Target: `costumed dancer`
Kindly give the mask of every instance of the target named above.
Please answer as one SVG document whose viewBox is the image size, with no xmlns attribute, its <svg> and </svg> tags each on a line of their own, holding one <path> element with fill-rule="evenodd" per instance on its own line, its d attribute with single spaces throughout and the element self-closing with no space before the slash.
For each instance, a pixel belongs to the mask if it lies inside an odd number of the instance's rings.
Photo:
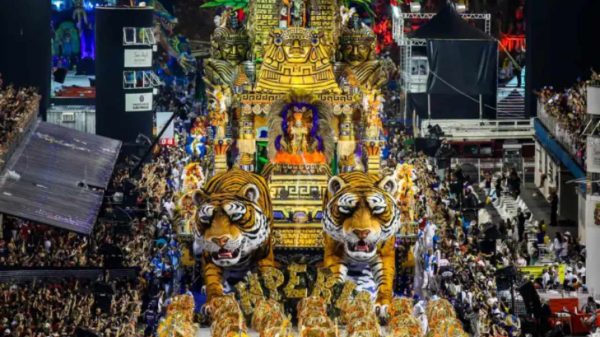
<svg viewBox="0 0 600 337">
<path fill-rule="evenodd" d="M 183 175 L 182 179 L 183 181 L 182 192 L 185 193 L 199 189 L 204 185 L 205 178 L 201 168 L 200 164 L 196 162 L 192 162 L 185 167 L 183 171 Z"/>
<path fill-rule="evenodd" d="M 86 27 L 88 27 L 88 21 L 87 14 L 84 7 L 83 2 L 83 0 L 73 0 L 73 9 L 72 18 L 75 22 L 79 30 L 81 31 Z M 82 21 L 85 25 L 85 27 L 82 25 Z"/>
<path fill-rule="evenodd" d="M 207 142 L 205 122 L 203 117 L 198 117 L 195 121 L 190 131 L 186 144 L 186 152 L 194 158 L 201 159 L 206 155 L 207 151 L 206 142 Z"/>
<path fill-rule="evenodd" d="M 427 332 L 428 330 L 428 319 L 426 313 L 426 302 L 422 300 L 419 300 L 415 305 L 413 309 L 413 316 L 414 316 L 420 321 L 422 330 L 423 332 Z"/>
</svg>

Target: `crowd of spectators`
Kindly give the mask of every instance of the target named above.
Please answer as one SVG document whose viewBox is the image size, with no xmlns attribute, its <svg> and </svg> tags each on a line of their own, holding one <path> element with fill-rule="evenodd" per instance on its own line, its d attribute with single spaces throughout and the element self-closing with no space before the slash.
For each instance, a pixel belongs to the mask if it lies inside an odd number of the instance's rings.
<svg viewBox="0 0 600 337">
<path fill-rule="evenodd" d="M 543 219 L 535 220 L 529 211 L 520 209 L 513 218 L 499 219 L 492 218 L 486 207 L 490 207 L 501 198 L 518 198 L 521 193 L 522 180 L 517 171 L 513 169 L 503 172 L 486 172 L 481 182 L 474 181 L 463 173 L 459 164 L 451 165 L 451 159 L 442 171 L 435 165 L 437 161 L 402 145 L 405 134 L 392 128 L 388 140 L 387 163 L 392 166 L 406 161 L 414 166 L 415 198 L 415 217 L 419 223 L 418 239 L 413 252 L 417 263 L 414 279 L 401 278 L 400 292 L 417 299 L 416 311 L 426 306 L 420 302 L 439 297 L 448 298 L 453 304 L 467 331 L 474 336 L 516 336 L 521 334 L 519 318 L 531 320 L 524 309 L 513 306 L 513 302 L 523 303 L 521 295 L 511 295 L 510 282 L 499 281 L 498 275 L 504 270 L 517 270 L 514 281 L 521 284 L 530 280 L 535 288 L 548 291 L 573 291 L 586 292 L 585 279 L 585 250 L 568 231 L 555 229 L 554 239 L 550 238 L 547 225 Z M 535 277 L 519 272 L 518 268 L 542 264 L 547 266 L 542 275 Z M 557 226 L 555 208 L 551 216 L 551 226 Z M 543 334 L 550 329 L 547 323 L 539 326 Z M 556 204 L 556 195 L 550 205 Z"/>
<path fill-rule="evenodd" d="M 546 125 L 552 129 L 553 133 L 576 157 L 580 163 L 584 163 L 586 154 L 586 144 L 585 137 L 582 136 L 588 120 L 587 111 L 587 87 L 591 85 L 597 86 L 600 85 L 600 74 L 593 72 L 591 78 L 585 81 L 580 80 L 572 87 L 562 91 L 556 90 L 552 87 L 546 87 L 538 92 L 538 97 L 543 109 L 541 113 L 542 121 L 549 119 L 553 121 L 555 125 Z"/>
<path fill-rule="evenodd" d="M 0 168 L 6 158 L 4 158 L 18 139 L 20 134 L 26 131 L 28 125 L 36 118 L 39 104 L 40 97 L 33 88 L 22 88 L 18 89 L 12 86 L 4 87 L 0 73 Z"/>
<path fill-rule="evenodd" d="M 31 282 L 0 282 L 0 322 L 5 337 L 51 336 L 74 336 L 75 329 L 87 329 L 102 337 L 153 335 L 163 310 L 171 295 L 187 291 L 193 275 L 184 264 L 184 258 L 190 259 L 189 243 L 180 242 L 176 233 L 183 229 L 180 215 L 177 211 L 176 196 L 181 187 L 183 168 L 189 159 L 184 149 L 186 136 L 178 137 L 176 146 L 155 148 L 151 153 L 153 157 L 136 172 L 140 157 L 121 157 L 106 193 L 106 197 L 92 235 L 87 236 L 4 215 L 0 240 L 0 268 L 92 268 L 135 268 L 136 280 L 107 280 L 109 288 L 108 305 L 99 303 L 97 284 L 78 280 L 39 280 Z M 180 95 L 171 95 L 160 102 L 183 116 L 187 115 Z M 178 129 L 183 130 L 181 119 L 176 118 Z M 178 102 L 169 102 L 173 98 Z"/>
<path fill-rule="evenodd" d="M 182 253 L 185 249 L 178 241 L 172 223 L 179 223 L 172 198 L 174 190 L 172 181 L 180 179 L 181 165 L 174 158 L 185 159 L 177 147 L 163 149 L 157 158 L 143 168 L 141 178 L 135 179 L 118 173 L 113 180 L 113 185 L 119 193 L 123 193 L 123 201 L 118 203 L 110 202 L 105 205 L 92 238 L 5 216 L 3 239 L 0 243 L 0 265 L 4 267 L 92 267 L 96 268 L 135 267 L 139 274 L 138 280 L 128 282 L 110 282 L 112 303 L 109 309 L 102 311 L 96 304 L 97 292 L 89 284 L 74 280 L 50 282 L 40 281 L 32 283 L 0 283 L 4 296 L 0 301 L 0 316 L 9 337 L 42 336 L 72 336 L 75 328 L 90 329 L 102 337 L 131 336 L 140 336 L 144 333 L 138 330 L 142 327 L 147 327 L 145 336 L 153 333 L 164 306 L 171 295 L 181 293 L 191 281 L 191 273 L 186 273 L 182 263 Z M 120 209 L 126 215 L 120 216 L 116 209 Z M 128 185 L 135 186 L 128 191 Z"/>
<path fill-rule="evenodd" d="M 39 267 L 69 267 L 102 266 L 101 257 L 93 253 L 88 237 L 40 224 L 34 224 L 28 221 L 6 216 L 3 226 L 4 231 L 0 246 L 0 266 Z"/>
<path fill-rule="evenodd" d="M 107 282 L 92 282 L 85 280 L 65 279 L 67 280 L 50 280 L 19 283 L 1 283 L 0 320 L 3 336 L 10 337 L 36 337 L 75 336 L 77 329 L 94 331 L 105 337 L 131 337 L 138 336 L 137 331 L 138 327 L 137 322 L 141 312 L 142 298 L 145 284 L 134 281 L 123 279 L 113 279 Z M 111 294 L 105 300 L 98 292 L 97 287 L 106 288 L 102 294 Z"/>
<path fill-rule="evenodd" d="M 103 207 L 103 215 L 97 223 L 91 236 L 82 235 L 65 230 L 9 216 L 4 217 L 2 226 L 3 232 L 0 241 L 0 267 L 72 268 L 79 267 L 91 267 L 95 268 L 110 267 L 143 267 L 148 253 L 153 247 L 152 241 L 155 236 L 155 229 L 147 218 L 141 214 L 139 218 L 135 216 L 136 211 L 122 211 L 127 217 L 128 221 L 124 222 L 117 217 L 117 208 L 111 202 Z M 145 210 L 145 206 L 138 205 L 140 209 Z"/>
<path fill-rule="evenodd" d="M 383 157 L 385 158 L 384 165 L 394 169 L 398 163 L 402 163 L 404 157 L 411 153 L 412 153 L 414 145 L 414 139 L 405 128 L 403 124 L 395 124 L 387 129 L 386 145 Z"/>
</svg>

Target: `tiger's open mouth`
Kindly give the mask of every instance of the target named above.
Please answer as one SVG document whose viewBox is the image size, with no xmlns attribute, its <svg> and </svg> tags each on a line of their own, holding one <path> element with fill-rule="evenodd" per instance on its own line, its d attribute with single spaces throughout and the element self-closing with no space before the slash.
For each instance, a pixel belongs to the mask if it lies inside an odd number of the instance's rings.
<svg viewBox="0 0 600 337">
<path fill-rule="evenodd" d="M 356 243 L 348 243 L 348 247 L 349 251 L 356 252 L 360 252 L 369 253 L 375 250 L 376 246 L 376 245 L 372 243 L 368 243 L 364 240 L 360 240 Z"/>
<path fill-rule="evenodd" d="M 222 248 L 216 252 L 212 253 L 212 256 L 213 260 L 224 260 L 235 259 L 239 256 L 240 252 L 240 249 L 238 248 L 234 250 L 229 250 Z"/>
</svg>

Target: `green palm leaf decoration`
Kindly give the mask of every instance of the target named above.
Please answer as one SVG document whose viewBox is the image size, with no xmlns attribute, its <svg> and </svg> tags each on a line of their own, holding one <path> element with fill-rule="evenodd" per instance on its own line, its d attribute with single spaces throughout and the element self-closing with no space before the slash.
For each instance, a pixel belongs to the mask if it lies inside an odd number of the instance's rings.
<svg viewBox="0 0 600 337">
<path fill-rule="evenodd" d="M 372 8 L 372 4 L 374 3 L 374 0 L 342 0 L 340 3 L 343 5 L 347 8 L 348 8 L 352 5 L 354 5 L 363 9 L 372 17 L 375 17 L 376 15 Z"/>
<path fill-rule="evenodd" d="M 249 4 L 249 0 L 212 0 L 205 3 L 200 6 L 202 8 L 207 8 L 226 7 L 230 7 L 235 10 L 241 9 L 245 10 L 248 8 Z"/>
</svg>

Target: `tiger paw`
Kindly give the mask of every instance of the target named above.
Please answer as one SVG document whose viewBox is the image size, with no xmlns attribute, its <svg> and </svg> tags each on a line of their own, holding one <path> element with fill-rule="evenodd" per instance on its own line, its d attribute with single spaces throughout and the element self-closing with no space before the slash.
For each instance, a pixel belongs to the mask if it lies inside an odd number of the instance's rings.
<svg viewBox="0 0 600 337">
<path fill-rule="evenodd" d="M 209 303 L 205 303 L 201 306 L 200 310 L 200 314 L 204 317 L 211 317 L 211 313 L 212 311 L 211 307 Z"/>
<path fill-rule="evenodd" d="M 346 280 L 346 278 L 344 274 L 340 273 L 337 273 L 333 275 L 333 277 L 336 281 L 336 283 L 344 283 Z"/>
<path fill-rule="evenodd" d="M 388 304 L 384 304 L 376 303 L 374 307 L 375 313 L 376 315 L 382 319 L 385 319 L 388 315 Z"/>
</svg>

